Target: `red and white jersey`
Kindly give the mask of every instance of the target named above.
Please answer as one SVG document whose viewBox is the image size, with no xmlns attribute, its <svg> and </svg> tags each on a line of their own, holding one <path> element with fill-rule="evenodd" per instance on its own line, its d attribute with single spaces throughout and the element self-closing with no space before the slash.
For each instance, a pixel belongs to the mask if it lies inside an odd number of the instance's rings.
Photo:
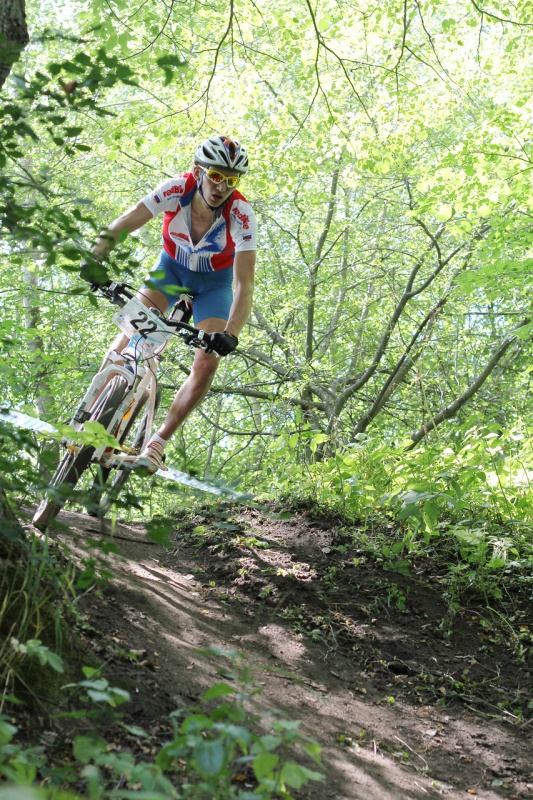
<svg viewBox="0 0 533 800">
<path fill-rule="evenodd" d="M 195 245 L 192 241 L 190 232 L 191 210 L 191 202 L 197 189 L 196 179 L 192 173 L 186 173 L 163 182 L 141 200 L 153 215 L 164 213 L 163 228 L 163 242 L 164 250 L 183 267 L 198 272 L 218 271 L 233 266 L 235 253 L 245 251 L 253 251 L 257 249 L 257 222 L 253 210 L 242 194 L 235 190 L 222 207 L 211 227 L 200 241 Z"/>
</svg>

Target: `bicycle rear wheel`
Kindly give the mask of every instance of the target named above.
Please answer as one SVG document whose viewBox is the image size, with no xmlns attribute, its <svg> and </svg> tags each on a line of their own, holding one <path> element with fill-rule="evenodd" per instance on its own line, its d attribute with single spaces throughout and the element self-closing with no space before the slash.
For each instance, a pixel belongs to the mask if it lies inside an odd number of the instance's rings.
<svg viewBox="0 0 533 800">
<path fill-rule="evenodd" d="M 62 459 L 49 485 L 54 488 L 53 498 L 42 500 L 33 516 L 33 524 L 39 529 L 44 532 L 63 507 L 82 474 L 90 464 L 96 447 L 89 445 L 85 445 L 73 452 L 67 452 Z M 119 377 L 115 377 L 109 383 L 98 400 L 89 420 L 100 422 L 107 431 L 118 407 L 128 389 L 127 381 Z"/>
</svg>

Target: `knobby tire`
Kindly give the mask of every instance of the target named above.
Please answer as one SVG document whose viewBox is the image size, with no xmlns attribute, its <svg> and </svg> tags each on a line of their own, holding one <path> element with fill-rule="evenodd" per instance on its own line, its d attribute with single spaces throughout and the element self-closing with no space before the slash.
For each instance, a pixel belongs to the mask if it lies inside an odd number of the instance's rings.
<svg viewBox="0 0 533 800">
<path fill-rule="evenodd" d="M 53 477 L 50 485 L 54 487 L 67 486 L 73 489 L 81 476 L 90 464 L 96 448 L 90 445 L 84 445 L 76 454 L 66 453 L 62 459 Z M 123 378 L 115 377 L 109 383 L 98 400 L 89 421 L 99 421 L 107 431 L 111 423 L 114 415 L 128 388 L 127 382 Z M 57 515 L 67 500 L 67 492 L 64 497 L 53 499 L 43 499 L 33 517 L 33 524 L 43 532 Z"/>
<path fill-rule="evenodd" d="M 116 471 L 109 486 L 105 486 L 110 474 L 114 470 L 108 469 L 102 469 L 100 475 L 94 480 L 93 489 L 99 494 L 98 507 L 91 506 L 89 513 L 95 516 L 104 517 L 110 509 L 113 502 L 132 475 L 132 470 L 128 468 Z M 147 401 L 150 393 L 146 392 L 139 402 L 126 429 L 120 439 L 120 443 L 124 444 L 131 433 L 135 423 L 143 412 L 130 444 L 133 449 L 139 452 L 145 436 L 148 413 Z M 160 403 L 161 395 L 161 389 L 157 387 L 154 414 L 156 413 Z"/>
</svg>

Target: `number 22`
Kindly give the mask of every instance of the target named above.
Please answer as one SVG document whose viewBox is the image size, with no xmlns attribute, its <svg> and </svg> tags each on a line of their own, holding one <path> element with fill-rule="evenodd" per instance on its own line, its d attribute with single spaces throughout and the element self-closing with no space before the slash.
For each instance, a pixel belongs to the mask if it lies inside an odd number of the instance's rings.
<svg viewBox="0 0 533 800">
<path fill-rule="evenodd" d="M 131 324 L 135 329 L 141 336 L 146 337 L 150 333 L 156 331 L 157 325 L 155 321 L 151 320 L 148 321 L 148 316 L 146 312 L 140 311 L 137 318 L 131 320 Z M 140 327 L 144 324 L 142 323 L 147 323 L 142 327 Z"/>
</svg>

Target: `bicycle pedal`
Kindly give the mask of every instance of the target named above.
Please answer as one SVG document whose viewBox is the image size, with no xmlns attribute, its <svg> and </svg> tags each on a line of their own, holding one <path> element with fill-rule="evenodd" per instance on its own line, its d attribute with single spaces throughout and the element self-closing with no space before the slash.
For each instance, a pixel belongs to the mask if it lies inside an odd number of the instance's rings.
<svg viewBox="0 0 533 800">
<path fill-rule="evenodd" d="M 139 455 L 139 451 L 137 448 L 131 447 L 122 447 L 122 454 L 128 456 L 135 456 L 135 457 Z"/>
<path fill-rule="evenodd" d="M 141 475 L 153 475 L 159 470 L 166 471 L 166 467 L 162 463 L 158 465 L 150 458 L 141 455 L 134 458 L 131 462 L 127 464 L 127 468 L 134 470 Z"/>
<path fill-rule="evenodd" d="M 138 457 L 138 456 L 135 452 L 130 454 L 122 453 L 115 454 L 114 459 L 113 467 L 117 469 L 132 469 Z"/>
</svg>

